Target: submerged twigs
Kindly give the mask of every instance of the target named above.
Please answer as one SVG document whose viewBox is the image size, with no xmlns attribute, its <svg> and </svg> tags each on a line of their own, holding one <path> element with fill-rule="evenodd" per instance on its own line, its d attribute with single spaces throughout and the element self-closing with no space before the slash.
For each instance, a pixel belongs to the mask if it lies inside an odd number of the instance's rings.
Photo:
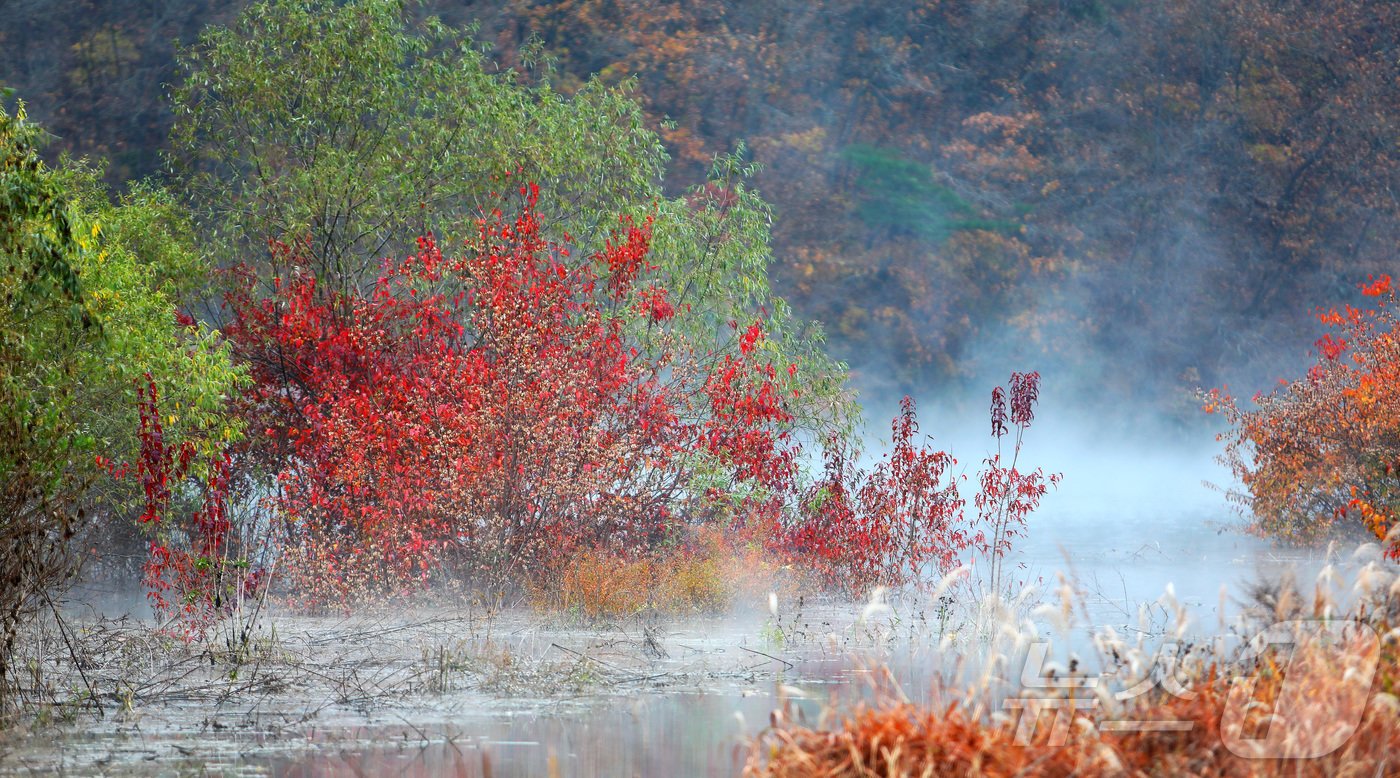
<svg viewBox="0 0 1400 778">
<path fill-rule="evenodd" d="M 428 627 L 443 627 L 456 624 L 465 624 L 470 622 L 469 617 L 452 617 L 444 618 L 439 616 L 406 623 L 396 623 L 385 626 L 342 632 L 330 631 L 323 636 L 313 639 L 308 636 L 306 645 L 313 646 L 336 644 L 352 644 L 360 641 L 403 633 Z"/>
<path fill-rule="evenodd" d="M 620 672 L 627 672 L 620 667 L 559 644 L 557 643 L 550 643 L 551 647 L 565 652 L 580 658 L 594 663 L 606 668 Z"/>
<path fill-rule="evenodd" d="M 779 662 L 785 665 L 787 669 L 791 669 L 796 666 L 794 663 L 788 660 L 760 651 L 743 646 L 739 646 L 739 648 L 753 654 L 768 658 L 768 659 Z"/>
<path fill-rule="evenodd" d="M 642 692 L 748 695 L 757 680 L 800 670 L 805 659 L 831 651 L 794 631 L 782 650 L 737 650 L 754 639 L 757 622 L 711 619 L 655 625 L 583 625 L 559 622 L 529 611 L 474 613 L 425 605 L 420 610 L 391 614 L 374 612 L 341 618 L 267 613 L 242 645 L 229 649 L 222 632 L 201 643 L 159 633 L 159 625 L 129 617 L 114 619 L 63 611 L 73 659 L 65 658 L 65 646 L 51 619 L 30 647 L 43 669 L 43 694 L 61 700 L 64 688 L 83 690 L 76 668 L 82 667 L 97 699 L 108 714 L 102 724 L 94 715 L 82 737 L 102 739 L 139 728 L 143 742 L 157 747 L 156 761 L 200 759 L 203 749 L 187 740 L 192 732 L 205 740 L 243 739 L 256 732 L 259 748 L 315 748 L 327 738 L 356 738 L 359 728 L 382 726 L 385 719 L 401 721 L 408 738 L 434 736 L 443 717 L 505 705 L 533 710 L 591 697 L 616 699 Z M 86 747 L 60 737 L 51 742 L 11 743 L 19 750 L 5 761 L 41 753 L 40 764 L 89 765 Z M 88 716 L 75 699 L 52 706 L 51 721 L 73 722 L 76 715 Z M 844 635 L 834 616 L 817 613 L 811 621 Z M 133 753 L 114 746 L 92 756 Z"/>
</svg>

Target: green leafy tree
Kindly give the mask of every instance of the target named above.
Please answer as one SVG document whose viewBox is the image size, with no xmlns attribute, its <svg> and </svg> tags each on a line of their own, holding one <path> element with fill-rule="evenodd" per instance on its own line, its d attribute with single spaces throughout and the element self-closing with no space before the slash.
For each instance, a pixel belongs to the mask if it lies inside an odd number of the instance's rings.
<svg viewBox="0 0 1400 778">
<path fill-rule="evenodd" d="M 20 108 L 13 114 L 0 110 L 0 706 L 13 697 L 10 658 L 23 622 L 49 604 L 50 591 L 69 577 L 78 562 L 73 540 L 99 517 L 119 517 L 131 487 L 98 487 L 104 459 L 129 460 L 137 449 L 136 380 L 149 372 L 171 397 L 170 435 L 207 446 L 238 435 L 222 414 L 223 402 L 240 378 L 214 334 L 176 320 L 176 300 L 198 282 L 199 263 L 190 228 L 170 196 L 143 185 L 114 205 L 97 182 L 101 172 L 78 164 L 45 165 L 39 155 L 43 133 Z"/>
<path fill-rule="evenodd" d="M 765 348 L 774 363 L 795 364 L 806 387 L 798 417 L 812 426 L 849 425 L 842 367 L 823 355 L 819 329 L 799 324 L 769 286 L 771 212 L 746 182 L 756 171 L 741 162 L 742 152 L 716 160 L 710 181 L 683 197 L 667 199 L 660 183 L 669 158 L 629 88 L 591 79 L 566 96 L 551 86 L 552 69 L 527 45 L 523 71 L 494 69 L 467 30 L 451 28 L 431 19 L 416 25 L 395 0 L 357 0 L 349 3 L 269 1 L 250 5 L 229 27 L 212 27 L 181 58 L 187 74 L 176 92 L 172 162 L 199 220 L 226 263 L 248 264 L 265 283 L 306 271 L 318 278 L 317 294 L 333 295 L 365 290 L 384 258 L 412 254 L 419 236 L 432 234 L 446 247 L 476 233 L 476 222 L 499 202 L 499 192 L 531 180 L 554 212 L 544 234 L 570 243 L 577 263 L 604 249 L 620 214 L 639 219 L 652 216 L 659 279 L 689 313 L 678 327 L 652 328 L 643 312 L 627 311 L 644 347 L 671 350 L 681 338 L 699 350 L 762 317 L 772 334 Z M 295 247 L 291 253 L 269 250 L 269 239 Z"/>
<path fill-rule="evenodd" d="M 523 85 L 516 72 L 496 72 L 467 34 L 432 21 L 411 26 L 399 1 L 369 0 L 345 3 L 273 1 L 251 5 L 230 27 L 210 27 L 182 57 L 187 76 L 175 93 L 174 159 L 193 204 L 227 256 L 245 262 L 261 256 L 275 274 L 284 271 L 266 248 L 269 238 L 294 244 L 322 281 L 343 290 L 374 276 L 380 258 L 411 253 L 418 235 L 460 240 L 512 174 L 538 183 L 548 201 L 565 204 L 563 220 L 577 237 L 605 234 L 620 211 L 651 199 L 666 159 L 656 136 L 645 130 L 642 111 L 625 93 L 592 82 L 570 98 L 553 91 L 544 71 L 535 85 Z"/>
</svg>

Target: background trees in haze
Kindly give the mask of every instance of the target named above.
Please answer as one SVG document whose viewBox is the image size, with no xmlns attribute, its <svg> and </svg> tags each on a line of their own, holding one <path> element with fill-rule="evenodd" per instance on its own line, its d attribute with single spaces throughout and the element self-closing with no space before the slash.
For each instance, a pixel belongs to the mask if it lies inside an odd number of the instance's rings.
<svg viewBox="0 0 1400 778">
<path fill-rule="evenodd" d="M 1092 387 L 1190 412 L 1181 392 L 1199 385 L 1266 383 L 1289 364 L 1279 351 L 1309 308 L 1330 303 L 1360 275 L 1388 270 L 1397 230 L 1397 10 L 1381 0 L 1124 3 L 1110 0 L 989 0 L 895 4 L 698 2 L 653 4 L 644 12 L 611 0 L 407 4 L 414 19 L 437 13 L 449 24 L 477 23 L 490 53 L 473 59 L 483 71 L 521 64 L 520 47 L 557 67 L 525 74 L 568 94 L 634 79 L 648 125 L 670 150 L 665 187 L 674 194 L 705 179 L 713 156 L 744 140 L 762 169 L 752 182 L 774 206 L 775 284 L 804 317 L 827 322 L 833 348 L 872 387 L 921 390 L 977 374 L 986 343 L 1063 360 Z M 227 22 L 236 9 L 193 4 L 94 4 L 83 13 L 53 13 L 43 0 L 32 0 L 0 21 L 0 80 L 21 88 L 64 147 L 117 156 L 113 182 L 154 170 L 171 116 L 152 83 L 177 81 L 171 38 L 192 42 L 203 21 Z M 881 191 L 893 181 L 921 181 L 919 193 Z M 453 109 L 440 105 L 416 109 L 447 117 Z"/>
</svg>

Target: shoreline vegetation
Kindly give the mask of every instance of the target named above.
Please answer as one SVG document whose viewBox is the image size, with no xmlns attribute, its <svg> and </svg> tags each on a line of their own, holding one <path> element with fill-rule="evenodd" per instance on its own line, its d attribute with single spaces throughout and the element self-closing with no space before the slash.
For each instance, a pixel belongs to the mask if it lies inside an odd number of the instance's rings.
<svg viewBox="0 0 1400 778">
<path fill-rule="evenodd" d="M 776 710 L 771 725 L 753 740 L 745 776 L 910 776 L 914 775 L 1059 776 L 1184 776 L 1383 775 L 1394 771 L 1400 728 L 1400 631 L 1393 626 L 1400 611 L 1400 580 L 1391 566 L 1372 561 L 1356 565 L 1344 577 L 1329 563 L 1311 585 L 1299 586 L 1290 578 L 1258 583 L 1240 620 L 1213 634 L 1199 632 L 1168 592 L 1161 601 L 1175 613 L 1152 638 L 1100 627 L 1086 649 L 1059 654 L 1061 662 L 1024 661 L 1015 648 L 1044 639 L 1044 633 L 1013 626 L 990 640 L 989 656 L 970 682 L 934 681 L 932 694 L 913 701 L 888 669 L 876 665 L 873 696 L 838 710 L 828 709 L 816 724 L 794 719 L 791 705 Z M 1078 604 L 1067 586 L 1046 610 L 1060 612 L 1055 633 L 1066 637 Z M 1361 548 L 1353 560 L 1377 557 L 1375 545 Z"/>
<path fill-rule="evenodd" d="M 644 614 L 598 619 L 501 603 L 462 603 L 460 592 L 343 615 L 309 616 L 278 610 L 266 615 L 241 657 L 228 656 L 216 642 L 191 643 L 154 631 L 148 621 L 67 613 L 64 624 L 44 618 L 22 646 L 35 706 L 0 737 L 0 769 L 119 770 L 136 774 L 171 770 L 274 769 L 305 763 L 341 770 L 398 743 L 381 767 L 435 764 L 486 776 L 496 769 L 632 769 L 651 752 L 619 732 L 625 753 L 569 745 L 596 715 L 612 722 L 627 704 L 661 707 L 696 696 L 709 702 L 680 764 L 757 775 L 1042 775 L 1370 775 L 1388 770 L 1400 730 L 1398 711 L 1400 578 L 1377 561 L 1375 547 L 1333 558 L 1314 584 L 1260 583 L 1235 623 L 1210 629 L 1167 593 L 1159 601 L 1164 615 L 1133 629 L 1089 628 L 1082 584 L 1067 578 L 1053 591 L 949 614 L 929 612 L 936 601 L 910 594 L 861 604 L 808 595 L 713 616 Z M 494 711 L 514 711 L 510 732 L 533 743 L 526 755 L 502 756 L 504 731 L 488 726 Z M 637 731 L 681 738 L 685 714 L 675 721 L 633 719 Z M 1186 722 L 1190 731 L 1113 729 L 1141 721 Z M 1277 748 L 1325 750 L 1318 758 L 1296 760 Z M 1256 641 L 1275 623 L 1294 632 L 1269 634 L 1271 646 Z M 1029 684 L 1025 668 L 1054 687 Z M 1352 718 L 1355 732 L 1335 731 Z"/>
</svg>

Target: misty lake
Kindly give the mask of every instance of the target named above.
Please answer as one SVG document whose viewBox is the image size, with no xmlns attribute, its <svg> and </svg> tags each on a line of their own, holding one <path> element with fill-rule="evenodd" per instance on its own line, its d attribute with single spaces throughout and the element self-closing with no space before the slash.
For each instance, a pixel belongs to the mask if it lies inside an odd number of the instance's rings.
<svg viewBox="0 0 1400 778">
<path fill-rule="evenodd" d="M 929 607 L 895 601 L 892 608 L 862 622 L 862 603 L 780 603 L 776 616 L 761 609 L 724 618 L 582 627 L 551 622 L 527 612 L 379 614 L 354 620 L 314 619 L 277 614 L 270 622 L 292 666 L 317 673 L 320 681 L 279 684 L 221 678 L 199 669 L 188 693 L 176 690 L 51 739 L 35 739 L 0 760 L 0 773 L 39 771 L 275 775 L 455 774 L 460 775 L 733 775 L 741 770 L 749 743 L 779 707 L 812 723 L 870 694 L 873 666 L 887 667 L 910 699 L 927 700 L 935 675 L 955 675 L 957 648 L 939 652 L 940 633 L 955 628 Z M 1047 455 L 1045 467 L 1078 474 L 1047 498 L 1019 546 L 1017 579 L 1038 583 L 1045 599 L 1060 583 L 1060 571 L 1071 571 L 1082 611 L 1077 629 L 1108 626 L 1125 633 L 1164 630 L 1169 608 L 1157 602 L 1169 584 L 1191 616 L 1191 634 L 1217 634 L 1240 611 L 1249 582 L 1301 566 L 1300 576 L 1316 573 L 1322 553 L 1279 548 L 1240 531 L 1221 494 L 1202 485 L 1202 477 L 1219 478 L 1201 459 L 1149 453 L 1097 458 Z"/>
</svg>

